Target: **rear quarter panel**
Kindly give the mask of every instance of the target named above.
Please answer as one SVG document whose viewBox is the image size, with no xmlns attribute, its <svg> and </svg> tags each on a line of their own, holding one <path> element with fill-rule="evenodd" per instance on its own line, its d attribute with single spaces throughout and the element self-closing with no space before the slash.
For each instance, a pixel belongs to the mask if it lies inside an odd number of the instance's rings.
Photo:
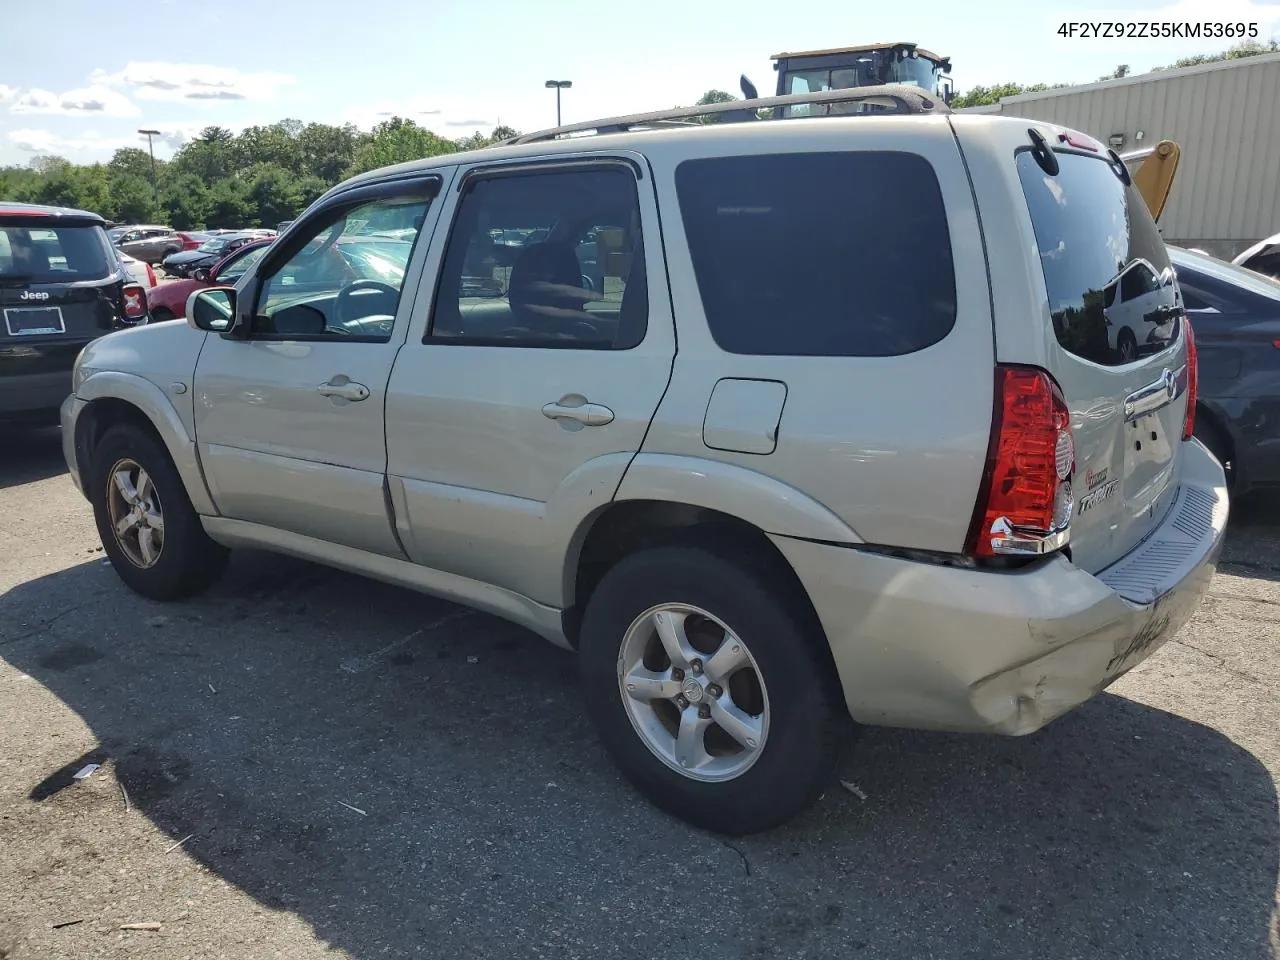
<svg viewBox="0 0 1280 960">
<path fill-rule="evenodd" d="M 657 454 L 716 461 L 764 476 L 806 507 L 793 513 L 794 530 L 780 511 L 771 533 L 813 537 L 813 518 L 834 515 L 841 523 L 821 521 L 829 539 L 950 552 L 962 550 L 971 519 L 989 442 L 994 378 L 990 298 L 982 232 L 959 150 L 945 117 L 909 118 L 810 119 L 796 124 L 734 125 L 688 141 L 668 139 L 649 152 L 663 213 L 663 231 L 679 340 L 673 380 L 656 416 L 642 455 Z M 678 163 L 699 156 L 863 150 L 912 152 L 928 160 L 940 184 L 951 242 L 958 309 L 955 326 L 939 343 L 914 353 L 892 357 L 811 357 L 738 355 L 721 350 L 709 332 L 688 248 L 675 183 Z M 722 378 L 783 381 L 787 388 L 774 451 L 765 455 L 709 448 L 704 442 L 704 421 L 713 389 Z M 624 482 L 623 493 L 643 496 Z M 851 306 L 849 322 L 857 322 L 856 304 Z"/>
</svg>

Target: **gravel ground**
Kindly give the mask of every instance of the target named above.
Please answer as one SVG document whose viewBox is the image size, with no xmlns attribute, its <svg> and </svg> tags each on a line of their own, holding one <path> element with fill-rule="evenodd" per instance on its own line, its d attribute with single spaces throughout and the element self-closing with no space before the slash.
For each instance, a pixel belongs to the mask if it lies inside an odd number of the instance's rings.
<svg viewBox="0 0 1280 960">
<path fill-rule="evenodd" d="M 1123 958 L 1276 960 L 1280 714 L 1280 511 L 1261 502 L 1237 506 L 1224 566 L 1203 609 L 1177 639 L 1099 698 L 1032 737 L 1016 740 L 868 730 L 850 752 L 843 775 L 862 795 L 834 786 L 811 812 L 780 831 L 730 843 L 671 820 L 637 799 L 606 759 L 582 716 L 571 658 L 511 625 L 431 599 L 299 562 L 245 552 L 211 594 L 183 605 L 155 605 L 127 592 L 102 558 L 88 508 L 64 474 L 55 432 L 0 435 L 0 921 L 0 959 L 138 958 L 625 957 Z M 85 781 L 72 777 L 89 762 L 101 767 Z M 159 931 L 120 929 L 130 923 L 160 923 Z"/>
</svg>

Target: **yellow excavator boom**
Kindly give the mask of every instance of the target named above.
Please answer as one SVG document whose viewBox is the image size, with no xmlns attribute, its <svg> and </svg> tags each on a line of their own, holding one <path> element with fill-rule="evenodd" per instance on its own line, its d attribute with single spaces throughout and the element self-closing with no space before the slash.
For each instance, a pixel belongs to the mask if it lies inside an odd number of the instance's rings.
<svg viewBox="0 0 1280 960">
<path fill-rule="evenodd" d="M 1157 222 L 1167 203 L 1180 160 L 1180 149 L 1177 143 L 1170 140 L 1163 140 L 1152 147 L 1123 154 L 1121 158 L 1129 168 L 1134 185 L 1146 203 L 1153 217 Z"/>
</svg>

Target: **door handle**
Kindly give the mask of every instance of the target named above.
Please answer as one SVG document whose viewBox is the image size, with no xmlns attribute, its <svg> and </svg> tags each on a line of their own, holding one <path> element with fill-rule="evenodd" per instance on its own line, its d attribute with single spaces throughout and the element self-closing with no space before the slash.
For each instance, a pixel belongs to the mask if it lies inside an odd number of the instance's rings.
<svg viewBox="0 0 1280 960">
<path fill-rule="evenodd" d="M 552 420 L 575 422 L 585 426 L 606 425 L 614 420 L 614 412 L 603 405 L 587 402 L 580 397 L 562 397 L 560 401 L 546 404 L 542 408 L 543 415 Z M 579 402 L 565 402 L 576 400 Z"/>
<path fill-rule="evenodd" d="M 370 396 L 370 389 L 363 384 L 352 381 L 345 375 L 336 375 L 328 381 L 317 386 L 318 393 L 323 396 L 354 402 L 363 401 Z"/>
</svg>

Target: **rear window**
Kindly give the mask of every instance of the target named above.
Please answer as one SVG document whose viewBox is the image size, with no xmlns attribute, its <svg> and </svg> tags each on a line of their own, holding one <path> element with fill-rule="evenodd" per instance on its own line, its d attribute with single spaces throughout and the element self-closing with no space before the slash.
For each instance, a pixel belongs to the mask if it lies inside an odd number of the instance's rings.
<svg viewBox="0 0 1280 960">
<path fill-rule="evenodd" d="M 1099 157 L 1067 153 L 1057 153 L 1060 170 L 1055 176 L 1044 172 L 1028 149 L 1017 154 L 1016 164 L 1034 229 L 1056 336 L 1063 348 L 1084 359 L 1105 366 L 1123 365 L 1165 350 L 1176 337 L 1177 288 L 1164 244 L 1141 196 L 1132 186 L 1126 187 L 1109 162 Z"/>
<path fill-rule="evenodd" d="M 946 216 L 939 183 L 930 164 L 918 155 L 900 152 L 832 152 L 685 160 L 676 170 L 676 186 L 693 265 L 710 332 L 721 349 L 734 354 L 825 356 L 889 356 L 911 353 L 940 341 L 953 328 L 956 316 L 955 280 Z"/>
<path fill-rule="evenodd" d="M 105 279 L 112 271 L 112 261 L 103 228 L 87 226 L 57 226 L 46 228 L 29 223 L 21 226 L 0 225 L 0 280 L 17 280 L 32 283 Z"/>
</svg>

